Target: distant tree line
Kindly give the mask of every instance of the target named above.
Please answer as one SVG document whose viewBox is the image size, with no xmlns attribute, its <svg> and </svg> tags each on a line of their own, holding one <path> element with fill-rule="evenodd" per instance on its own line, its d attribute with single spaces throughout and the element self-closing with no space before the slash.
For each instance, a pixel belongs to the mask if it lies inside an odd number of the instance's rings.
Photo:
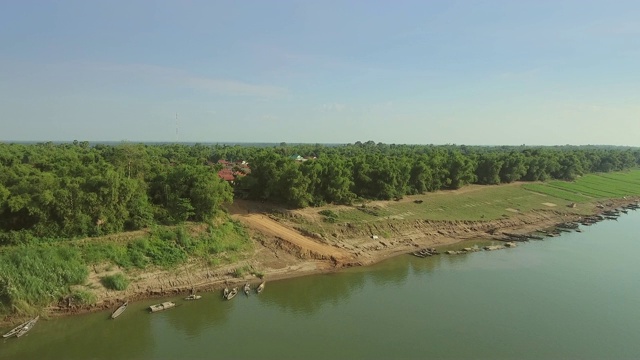
<svg viewBox="0 0 640 360">
<path fill-rule="evenodd" d="M 337 146 L 307 145 L 285 145 L 261 148 L 231 147 L 217 147 L 213 157 L 229 159 L 248 159 L 252 170 L 250 175 L 241 179 L 239 186 L 247 190 L 250 198 L 283 203 L 295 207 L 317 206 L 328 203 L 347 204 L 358 198 L 384 200 L 401 198 L 405 195 L 418 194 L 444 189 L 456 189 L 468 184 L 497 184 L 518 181 L 543 181 L 553 179 L 570 180 L 587 173 L 619 171 L 640 166 L 640 149 L 634 148 L 588 146 L 584 147 L 570 146 L 542 147 L 511 146 L 495 147 L 444 145 L 400 145 L 369 142 Z M 293 158 L 296 154 L 311 160 L 297 162 Z"/>
<path fill-rule="evenodd" d="M 125 143 L 114 146 L 78 142 L 63 144 L 0 144 L 0 244 L 27 242 L 31 237 L 46 238 L 93 236 L 143 228 L 153 224 L 176 224 L 186 221 L 206 221 L 233 198 L 233 186 L 217 177 L 217 160 L 248 161 L 251 171 L 249 175 L 236 179 L 234 187 L 252 199 L 277 202 L 294 207 L 319 206 L 327 203 L 348 204 L 357 199 L 391 199 L 443 189 L 455 189 L 470 183 L 489 184 L 556 179 L 572 180 L 585 173 L 618 171 L 640 166 L 640 150 L 636 148 L 594 147 L 488 147 L 378 144 L 370 142 L 331 146 L 315 144 L 265 146 L 261 147 L 222 145 L 184 145 L 178 144 L 152 145 Z M 294 161 L 295 154 L 310 160 Z"/>
</svg>

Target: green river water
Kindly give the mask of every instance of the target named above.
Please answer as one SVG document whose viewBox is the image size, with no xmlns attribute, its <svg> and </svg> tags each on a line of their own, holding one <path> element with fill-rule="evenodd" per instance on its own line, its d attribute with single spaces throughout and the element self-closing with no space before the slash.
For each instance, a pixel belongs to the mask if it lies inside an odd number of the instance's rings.
<svg viewBox="0 0 640 360">
<path fill-rule="evenodd" d="M 262 294 L 245 297 L 242 293 L 230 301 L 223 301 L 220 293 L 203 293 L 202 300 L 189 302 L 180 298 L 170 299 L 180 304 L 176 308 L 152 314 L 146 310 L 149 305 L 163 301 L 159 299 L 133 303 L 121 317 L 110 321 L 106 312 L 39 322 L 25 337 L 0 340 L 0 359 L 397 359 L 402 358 L 425 359 L 640 359 L 640 261 L 640 211 L 632 211 L 615 221 L 606 221 L 583 229 L 583 233 L 567 233 L 560 237 L 525 243 L 513 249 L 453 256 L 444 255 L 423 259 L 406 255 L 367 268 L 355 268 L 336 273 L 269 282 Z"/>
</svg>

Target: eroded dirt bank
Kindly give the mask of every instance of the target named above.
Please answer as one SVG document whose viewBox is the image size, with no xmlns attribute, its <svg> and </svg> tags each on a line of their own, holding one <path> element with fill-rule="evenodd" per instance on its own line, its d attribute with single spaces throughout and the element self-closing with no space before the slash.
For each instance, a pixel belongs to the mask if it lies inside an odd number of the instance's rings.
<svg viewBox="0 0 640 360">
<path fill-rule="evenodd" d="M 213 267 L 197 262 L 193 262 L 169 271 L 161 270 L 150 272 L 127 273 L 133 280 L 126 291 L 106 290 L 98 279 L 121 270 L 111 266 L 94 266 L 90 272 L 89 284 L 99 300 L 91 307 L 79 307 L 71 301 L 64 301 L 50 308 L 52 315 L 64 315 L 104 309 L 114 309 L 125 299 L 130 301 L 148 298 L 185 294 L 193 290 L 200 292 L 216 291 L 227 286 L 239 286 L 247 281 L 257 284 L 262 280 L 249 273 L 239 277 L 236 269 L 249 266 L 260 271 L 266 281 L 338 270 L 345 267 L 369 265 L 394 256 L 412 252 L 419 248 L 445 246 L 475 239 L 498 239 L 504 233 L 524 234 L 551 227 L 561 223 L 579 220 L 581 216 L 552 210 L 542 210 L 516 214 L 507 218 L 487 221 L 442 221 L 386 219 L 374 222 L 338 225 L 333 233 L 321 235 L 300 231 L 295 222 L 288 218 L 298 216 L 257 202 L 237 201 L 229 210 L 233 217 L 247 226 L 255 243 L 254 253 L 235 264 Z M 594 214 L 637 202 L 638 198 L 607 201 L 604 207 L 591 207 Z"/>
</svg>

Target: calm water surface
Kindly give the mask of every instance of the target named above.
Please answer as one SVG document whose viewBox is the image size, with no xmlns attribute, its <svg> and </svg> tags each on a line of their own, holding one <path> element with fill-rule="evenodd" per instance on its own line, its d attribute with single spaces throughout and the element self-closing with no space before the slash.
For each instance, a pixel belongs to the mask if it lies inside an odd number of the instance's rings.
<svg viewBox="0 0 640 360">
<path fill-rule="evenodd" d="M 39 322 L 26 337 L 0 340 L 0 359 L 228 359 L 232 358 L 379 359 L 415 358 L 458 359 L 640 359 L 640 261 L 640 210 L 623 216 L 617 221 L 607 221 L 561 237 L 526 243 L 513 249 L 456 256 L 441 256 L 424 259 L 402 256 L 371 267 L 350 269 L 340 273 L 269 282 L 263 294 L 239 295 L 231 301 L 223 301 L 218 293 L 204 293 L 202 300 L 191 302 L 176 298 L 179 307 L 150 315 L 145 308 L 159 300 L 133 303 L 118 320 L 108 320 L 109 312 Z"/>
</svg>

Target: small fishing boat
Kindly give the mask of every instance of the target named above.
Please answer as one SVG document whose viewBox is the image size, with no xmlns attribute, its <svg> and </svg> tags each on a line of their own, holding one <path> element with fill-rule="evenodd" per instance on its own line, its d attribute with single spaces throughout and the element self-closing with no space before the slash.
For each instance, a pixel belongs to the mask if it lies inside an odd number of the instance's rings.
<svg viewBox="0 0 640 360">
<path fill-rule="evenodd" d="M 256 288 L 256 292 L 259 293 L 260 293 L 264 290 L 265 284 L 265 282 L 263 282 Z"/>
<path fill-rule="evenodd" d="M 238 288 L 234 287 L 228 294 L 226 297 L 227 300 L 229 300 L 236 296 L 238 292 Z"/>
<path fill-rule="evenodd" d="M 8 332 L 3 335 L 3 338 L 7 338 L 13 336 L 14 336 L 32 320 L 29 320 L 17 326 Z"/>
<path fill-rule="evenodd" d="M 225 298 L 225 300 L 228 296 L 230 292 L 229 288 L 227 287 L 226 286 L 223 292 L 223 298 Z"/>
<path fill-rule="evenodd" d="M 176 304 L 172 302 L 164 302 L 164 303 L 153 305 L 150 306 L 151 313 L 152 312 L 156 312 L 172 308 L 176 306 Z"/>
<path fill-rule="evenodd" d="M 194 294 L 193 294 L 189 295 L 189 296 L 184 299 L 186 300 L 198 300 L 202 298 L 202 296 Z"/>
<path fill-rule="evenodd" d="M 37 316 L 37 317 L 31 320 L 23 327 L 17 332 L 15 336 L 18 337 L 20 337 L 24 335 L 30 330 L 34 327 L 37 322 L 39 318 L 39 316 Z"/>
<path fill-rule="evenodd" d="M 250 291 L 250 285 L 251 284 L 247 283 L 244 285 L 244 289 L 243 289 L 246 295 L 248 296 Z"/>
<path fill-rule="evenodd" d="M 125 302 L 112 313 L 111 318 L 114 319 L 122 314 L 126 309 L 128 305 L 128 301 L 126 302 Z"/>
</svg>

